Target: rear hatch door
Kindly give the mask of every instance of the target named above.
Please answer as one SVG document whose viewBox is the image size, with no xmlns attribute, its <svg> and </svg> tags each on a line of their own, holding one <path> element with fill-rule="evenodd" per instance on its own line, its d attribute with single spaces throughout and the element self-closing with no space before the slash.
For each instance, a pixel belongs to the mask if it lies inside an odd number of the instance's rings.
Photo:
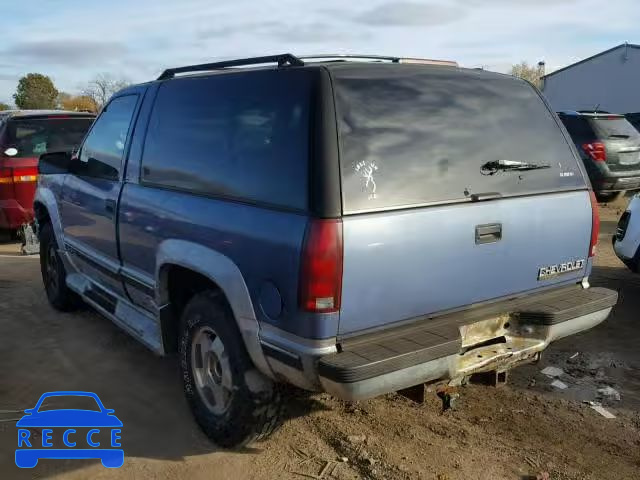
<svg viewBox="0 0 640 480">
<path fill-rule="evenodd" d="M 573 146 L 537 92 L 527 84 L 509 77 L 454 68 L 407 65 L 379 65 L 371 66 L 336 66 L 333 70 L 341 152 L 344 252 L 342 304 L 338 334 L 345 335 L 470 306 L 478 302 L 518 295 L 535 289 L 579 281 L 587 274 L 592 214 L 585 178 Z"/>
<path fill-rule="evenodd" d="M 616 115 L 603 115 L 590 118 L 590 123 L 599 140 L 605 145 L 606 155 L 606 163 L 609 169 L 613 172 L 617 172 L 636 171 L 640 170 L 640 132 L 630 124 L 628 120 L 622 116 Z"/>
</svg>

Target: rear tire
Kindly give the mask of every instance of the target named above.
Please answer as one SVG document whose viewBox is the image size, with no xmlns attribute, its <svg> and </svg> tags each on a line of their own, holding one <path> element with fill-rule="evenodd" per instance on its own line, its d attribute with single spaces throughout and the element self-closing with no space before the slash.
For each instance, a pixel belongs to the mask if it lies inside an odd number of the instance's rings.
<svg viewBox="0 0 640 480">
<path fill-rule="evenodd" d="M 66 270 L 58 252 L 58 247 L 51 223 L 45 223 L 40 230 L 40 243 L 41 247 L 40 260 L 41 271 L 43 282 L 49 303 L 56 309 L 60 311 L 71 311 L 77 308 L 79 301 L 77 294 L 69 289 L 66 284 Z"/>
<path fill-rule="evenodd" d="M 610 203 L 615 201 L 625 192 L 620 192 L 600 193 L 596 192 L 596 197 L 598 201 L 599 202 L 606 203 Z"/>
<path fill-rule="evenodd" d="M 274 431 L 279 424 L 282 402 L 278 387 L 273 381 L 257 371 L 249 358 L 229 307 L 219 293 L 212 291 L 205 291 L 194 296 L 187 304 L 182 314 L 179 341 L 179 354 L 185 394 L 196 421 L 205 434 L 216 444 L 226 448 L 243 446 L 266 437 Z"/>
</svg>

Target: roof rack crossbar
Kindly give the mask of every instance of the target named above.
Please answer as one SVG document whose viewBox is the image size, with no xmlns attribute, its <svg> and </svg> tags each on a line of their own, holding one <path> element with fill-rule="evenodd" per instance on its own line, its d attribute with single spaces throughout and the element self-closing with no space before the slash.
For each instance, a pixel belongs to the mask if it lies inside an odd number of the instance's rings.
<svg viewBox="0 0 640 480">
<path fill-rule="evenodd" d="M 165 80 L 171 78 L 180 73 L 208 71 L 232 67 L 255 65 L 270 63 L 277 63 L 279 67 L 288 66 L 302 66 L 305 64 L 300 58 L 288 53 L 277 55 L 247 58 L 186 66 L 166 69 L 158 78 L 158 80 Z"/>
<path fill-rule="evenodd" d="M 389 56 L 371 55 L 343 54 L 316 54 L 318 55 L 299 56 L 298 58 L 301 60 L 311 60 L 334 59 L 355 59 L 372 60 L 389 61 L 393 63 L 399 63 L 401 59 L 400 57 Z"/>
</svg>

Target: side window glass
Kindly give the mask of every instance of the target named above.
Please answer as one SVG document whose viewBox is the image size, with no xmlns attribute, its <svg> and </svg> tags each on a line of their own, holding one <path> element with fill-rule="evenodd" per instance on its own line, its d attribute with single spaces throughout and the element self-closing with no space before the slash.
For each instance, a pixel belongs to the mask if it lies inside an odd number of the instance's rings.
<svg viewBox="0 0 640 480">
<path fill-rule="evenodd" d="M 587 121 L 580 117 L 574 116 L 568 116 L 562 115 L 561 119 L 570 134 L 574 140 L 582 140 L 587 139 L 593 136 L 594 134 L 587 122 Z"/>
<path fill-rule="evenodd" d="M 225 197 L 253 201 L 302 210 L 307 208 L 311 83 L 312 77 L 309 71 L 281 70 L 188 78 L 180 78 L 165 82 L 159 89 L 149 124 L 142 161 L 142 181 L 148 184 Z"/>
<path fill-rule="evenodd" d="M 125 148 L 133 115 L 138 97 L 137 95 L 127 95 L 113 100 L 108 104 L 94 124 L 83 145 L 79 158 L 80 162 L 79 175 L 114 180 L 118 180 Z"/>
</svg>

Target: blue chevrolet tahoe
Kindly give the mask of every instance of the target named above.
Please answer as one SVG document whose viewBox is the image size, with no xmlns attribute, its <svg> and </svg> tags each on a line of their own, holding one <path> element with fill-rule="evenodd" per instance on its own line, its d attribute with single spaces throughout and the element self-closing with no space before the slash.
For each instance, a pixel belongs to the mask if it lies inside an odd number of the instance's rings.
<svg viewBox="0 0 640 480">
<path fill-rule="evenodd" d="M 35 209 L 41 246 L 42 277 L 49 302 L 58 310 L 70 310 L 82 300 L 158 354 L 178 353 L 186 396 L 198 424 L 213 441 L 225 447 L 245 444 L 272 432 L 282 408 L 279 383 L 329 393 L 345 400 L 360 400 L 430 382 L 457 384 L 476 373 L 502 373 L 515 366 L 537 360 L 550 342 L 593 327 L 606 319 L 617 300 L 617 292 L 588 286 L 599 226 L 597 207 L 586 173 L 568 134 L 535 87 L 512 77 L 488 72 L 388 58 L 307 58 L 287 54 L 168 69 L 157 80 L 121 90 L 105 106 L 75 155 L 51 152 L 41 157 Z"/>
</svg>

